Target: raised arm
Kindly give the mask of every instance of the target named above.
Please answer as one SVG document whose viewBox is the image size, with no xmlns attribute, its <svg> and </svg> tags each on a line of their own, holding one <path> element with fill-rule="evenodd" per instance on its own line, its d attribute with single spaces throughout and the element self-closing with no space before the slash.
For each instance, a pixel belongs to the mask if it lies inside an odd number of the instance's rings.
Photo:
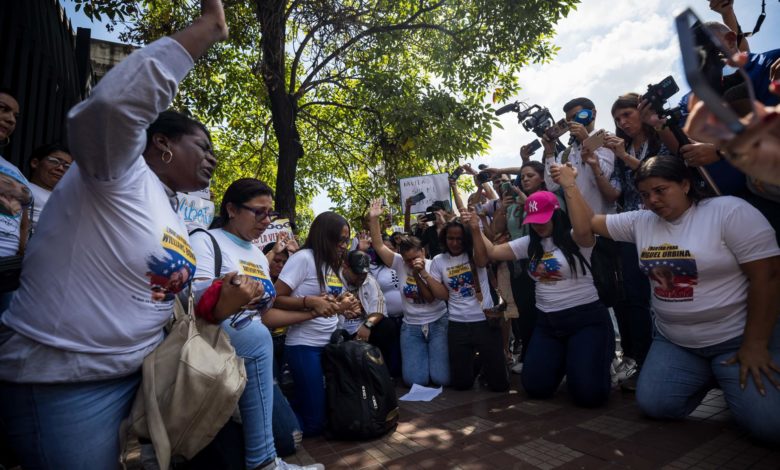
<svg viewBox="0 0 780 470">
<path fill-rule="evenodd" d="M 484 250 L 489 260 L 496 261 L 512 261 L 516 259 L 515 255 L 508 243 L 501 244 L 496 247 L 484 234 L 480 233 L 473 237 L 474 248 L 476 253 L 477 250 Z"/>
<path fill-rule="evenodd" d="M 383 212 L 382 203 L 381 199 L 376 199 L 371 202 L 369 209 L 369 227 L 372 246 L 379 257 L 386 266 L 392 266 L 394 257 L 394 253 L 384 245 L 381 234 L 379 219 Z"/>
<path fill-rule="evenodd" d="M 449 182 L 455 203 L 455 205 L 461 214 L 466 210 L 466 206 L 464 203 L 456 182 L 455 180 L 449 180 Z"/>
<path fill-rule="evenodd" d="M 461 217 L 462 222 L 466 229 L 470 231 L 473 240 L 481 239 L 483 237 L 479 227 L 479 222 L 475 213 L 467 211 Z M 473 259 L 477 267 L 485 267 L 489 262 L 487 252 L 484 244 L 478 243 L 473 243 Z"/>
<path fill-rule="evenodd" d="M 227 30 L 221 0 L 202 0 L 202 15 L 189 26 L 170 37 L 163 38 L 135 52 L 111 70 L 94 89 L 90 97 L 73 108 L 68 115 L 68 133 L 70 150 L 80 169 L 96 179 L 106 181 L 120 178 L 142 154 L 146 143 L 145 131 L 163 110 L 169 107 L 176 93 L 178 84 L 192 68 L 194 61 L 204 54 L 213 44 L 227 38 Z"/>
<path fill-rule="evenodd" d="M 591 220 L 593 216 L 592 209 L 586 204 L 578 204 L 578 201 L 572 201 L 576 198 L 582 199 L 581 195 L 575 181 L 577 173 L 573 168 L 567 165 L 562 165 L 552 169 L 551 173 L 556 182 L 563 188 L 568 209 L 568 214 L 572 227 L 572 237 L 578 246 L 587 247 L 591 247 L 595 245 L 595 238 L 591 228 Z"/>
</svg>

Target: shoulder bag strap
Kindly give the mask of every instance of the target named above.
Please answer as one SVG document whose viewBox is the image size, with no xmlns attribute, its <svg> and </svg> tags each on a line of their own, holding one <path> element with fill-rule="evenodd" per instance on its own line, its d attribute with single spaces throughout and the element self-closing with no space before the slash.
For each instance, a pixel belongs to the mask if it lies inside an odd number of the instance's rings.
<svg viewBox="0 0 780 470">
<path fill-rule="evenodd" d="M 207 234 L 211 240 L 213 245 L 215 267 L 214 268 L 214 274 L 215 278 L 219 278 L 221 276 L 222 258 L 221 250 L 215 237 L 211 233 L 206 230 L 201 228 L 198 228 L 188 233 L 191 235 L 200 232 Z"/>
</svg>

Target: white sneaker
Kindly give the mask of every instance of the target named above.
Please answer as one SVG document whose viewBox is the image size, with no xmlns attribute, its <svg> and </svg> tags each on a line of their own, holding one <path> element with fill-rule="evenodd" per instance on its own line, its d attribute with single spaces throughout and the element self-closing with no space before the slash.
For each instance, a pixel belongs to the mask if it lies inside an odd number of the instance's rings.
<svg viewBox="0 0 780 470">
<path fill-rule="evenodd" d="M 325 469 L 324 465 L 318 463 L 302 466 L 297 465 L 285 462 L 279 458 L 276 458 L 274 462 L 275 466 L 271 467 L 274 470 L 323 470 Z"/>
</svg>

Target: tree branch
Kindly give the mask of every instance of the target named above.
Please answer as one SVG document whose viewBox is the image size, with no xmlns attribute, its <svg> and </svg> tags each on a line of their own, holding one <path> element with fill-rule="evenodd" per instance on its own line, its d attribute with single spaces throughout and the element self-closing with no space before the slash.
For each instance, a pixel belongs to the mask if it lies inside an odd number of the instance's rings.
<svg viewBox="0 0 780 470">
<path fill-rule="evenodd" d="M 306 89 L 308 85 L 316 74 L 320 72 L 324 67 L 355 44 L 364 39 L 373 35 L 395 31 L 416 30 L 427 29 L 439 31 L 456 38 L 456 33 L 440 25 L 436 25 L 424 23 L 414 24 L 413 22 L 423 14 L 435 10 L 444 4 L 447 0 L 440 0 L 440 1 L 426 8 L 422 8 L 422 0 L 420 3 L 421 8 L 403 22 L 392 25 L 376 26 L 368 29 L 358 34 L 336 49 L 321 62 L 314 67 L 301 85 L 300 89 Z"/>
</svg>

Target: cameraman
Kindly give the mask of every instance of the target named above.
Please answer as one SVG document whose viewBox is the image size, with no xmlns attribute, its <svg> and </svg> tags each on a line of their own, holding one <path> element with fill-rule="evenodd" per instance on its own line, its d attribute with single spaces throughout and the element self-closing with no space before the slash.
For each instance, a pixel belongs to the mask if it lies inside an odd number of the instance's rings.
<svg viewBox="0 0 780 470">
<path fill-rule="evenodd" d="M 615 202 L 619 196 L 619 192 L 610 181 L 614 168 L 615 155 L 612 151 L 602 146 L 591 152 L 582 149 L 582 142 L 594 132 L 596 113 L 595 104 L 588 98 L 580 97 L 572 100 L 564 105 L 563 110 L 569 123 L 569 132 L 573 139 L 572 143 L 556 157 L 555 150 L 555 142 L 550 140 L 545 136 L 541 138 L 544 147 L 545 183 L 549 191 L 556 192 L 560 186 L 554 182 L 550 174 L 550 170 L 553 165 L 562 165 L 569 163 L 576 169 L 579 175 L 576 182 L 584 198 L 596 213 L 615 213 Z M 578 114 L 583 110 L 587 110 L 583 117 L 577 118 Z"/>
</svg>

